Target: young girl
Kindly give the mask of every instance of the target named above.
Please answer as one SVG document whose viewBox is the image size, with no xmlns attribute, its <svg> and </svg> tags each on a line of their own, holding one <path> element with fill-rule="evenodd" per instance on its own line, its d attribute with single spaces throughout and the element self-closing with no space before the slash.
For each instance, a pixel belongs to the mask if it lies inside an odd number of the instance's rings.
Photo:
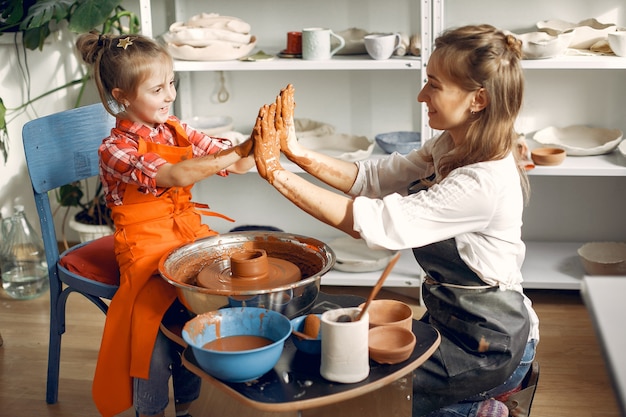
<svg viewBox="0 0 626 417">
<path fill-rule="evenodd" d="M 255 158 L 260 175 L 299 207 L 318 219 L 356 238 L 363 238 L 370 247 L 397 250 L 412 248 L 415 258 L 427 275 L 422 288 L 427 313 L 422 319 L 435 327 L 441 333 L 441 344 L 433 356 L 414 372 L 413 416 L 475 416 L 506 417 L 509 411 L 504 403 L 492 399 L 519 386 L 533 359 L 538 338 L 538 319 L 522 289 L 521 266 L 526 252 L 521 237 L 522 215 L 527 178 L 516 162 L 514 123 L 522 105 L 523 87 L 520 41 L 487 25 L 463 27 L 443 33 L 437 40 L 427 67 L 428 82 L 419 93 L 417 100 L 427 105 L 430 127 L 444 132 L 405 156 L 395 153 L 386 158 L 353 163 L 337 160 L 304 148 L 297 141 L 293 124 L 293 86 L 283 90 L 274 104 L 262 107 L 253 132 Z M 306 179 L 282 168 L 279 159 L 281 149 L 287 157 L 315 177 L 350 196 L 346 197 L 310 183 Z"/>
<path fill-rule="evenodd" d="M 251 139 L 233 148 L 228 140 L 210 137 L 192 129 L 170 114 L 171 107 L 176 97 L 172 59 L 164 47 L 148 38 L 140 36 L 108 36 L 91 33 L 82 35 L 77 39 L 77 47 L 86 63 L 93 65 L 93 74 L 103 105 L 116 119 L 116 126 L 100 147 L 100 175 L 115 225 L 115 251 L 121 274 L 120 287 L 111 302 L 107 317 L 93 384 L 94 400 L 103 417 L 113 416 L 133 406 L 139 416 L 163 416 L 168 402 L 168 380 L 172 377 L 177 416 L 187 415 L 189 404 L 199 396 L 200 380 L 181 365 L 179 348 L 159 331 L 160 320 L 177 299 L 174 288 L 159 276 L 157 268 L 161 256 L 175 247 L 217 233 L 201 222 L 201 214 L 219 215 L 215 213 L 198 210 L 190 191 L 194 183 L 215 174 L 244 173 L 254 165 Z"/>
</svg>

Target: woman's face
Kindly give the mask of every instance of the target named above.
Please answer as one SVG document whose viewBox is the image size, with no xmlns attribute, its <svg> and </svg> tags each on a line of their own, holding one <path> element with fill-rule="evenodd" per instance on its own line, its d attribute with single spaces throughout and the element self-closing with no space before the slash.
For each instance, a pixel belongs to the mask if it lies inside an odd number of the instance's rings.
<svg viewBox="0 0 626 417">
<path fill-rule="evenodd" d="M 159 124 L 163 123 L 168 119 L 172 105 L 176 97 L 176 91 L 174 81 L 174 74 L 172 69 L 158 65 L 154 65 L 156 69 L 151 71 L 147 78 L 139 84 L 135 97 L 128 100 L 128 104 L 126 107 L 126 114 L 132 121 L 154 127 Z"/>
<path fill-rule="evenodd" d="M 428 110 L 429 124 L 432 129 L 449 131 L 456 144 L 463 140 L 474 103 L 475 93 L 464 90 L 452 80 L 448 78 L 441 68 L 441 63 L 435 51 L 431 57 L 427 66 L 427 74 L 428 80 L 420 92 L 417 97 L 418 101 L 426 103 Z"/>
</svg>

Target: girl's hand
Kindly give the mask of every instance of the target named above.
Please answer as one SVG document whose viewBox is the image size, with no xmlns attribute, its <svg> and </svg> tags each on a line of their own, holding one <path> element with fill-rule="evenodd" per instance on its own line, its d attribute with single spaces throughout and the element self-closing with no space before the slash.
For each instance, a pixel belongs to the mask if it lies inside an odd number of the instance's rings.
<svg viewBox="0 0 626 417">
<path fill-rule="evenodd" d="M 276 103 L 261 107 L 252 133 L 252 137 L 254 141 L 254 157 L 259 174 L 271 184 L 274 182 L 274 172 L 284 169 L 280 163 L 280 137 L 275 125 L 276 109 Z"/>
<path fill-rule="evenodd" d="M 296 135 L 294 120 L 294 113 L 295 107 L 294 94 L 295 90 L 292 84 L 288 84 L 286 88 L 282 89 L 276 100 L 276 113 L 275 122 L 276 128 L 279 133 L 281 150 L 284 152 L 287 157 L 291 158 L 299 146 Z"/>
<path fill-rule="evenodd" d="M 251 137 L 245 141 L 235 146 L 235 151 L 239 157 L 244 158 L 248 156 L 252 153 L 254 144 L 254 142 Z"/>
</svg>

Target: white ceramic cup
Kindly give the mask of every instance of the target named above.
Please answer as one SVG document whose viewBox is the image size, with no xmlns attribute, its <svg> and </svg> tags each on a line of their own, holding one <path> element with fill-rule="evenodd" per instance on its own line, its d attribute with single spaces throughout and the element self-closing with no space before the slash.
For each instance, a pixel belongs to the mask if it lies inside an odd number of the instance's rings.
<svg viewBox="0 0 626 417">
<path fill-rule="evenodd" d="M 346 314 L 356 318 L 361 310 L 357 307 L 328 310 L 321 315 L 321 337 L 322 341 L 320 374 L 326 379 L 330 381 L 344 383 L 354 383 L 364 380 L 370 373 L 368 342 L 369 316 L 367 312 L 359 321 L 343 322 L 336 322 L 339 316 Z"/>
<path fill-rule="evenodd" d="M 345 46 L 345 42 L 344 38 L 336 34 L 330 29 L 317 27 L 319 28 L 306 28 L 302 30 L 302 58 L 305 60 L 328 60 L 342 48 Z M 339 42 L 338 46 L 331 50 L 331 37 L 336 38 Z"/>
<path fill-rule="evenodd" d="M 608 33 L 608 42 L 611 49 L 617 56 L 626 57 L 626 30 L 621 30 L 617 31 Z"/>
<path fill-rule="evenodd" d="M 398 33 L 383 33 L 379 34 L 372 34 L 364 36 L 364 41 L 367 52 L 374 60 L 382 60 L 389 59 L 397 48 L 401 46 L 401 35 Z"/>
</svg>

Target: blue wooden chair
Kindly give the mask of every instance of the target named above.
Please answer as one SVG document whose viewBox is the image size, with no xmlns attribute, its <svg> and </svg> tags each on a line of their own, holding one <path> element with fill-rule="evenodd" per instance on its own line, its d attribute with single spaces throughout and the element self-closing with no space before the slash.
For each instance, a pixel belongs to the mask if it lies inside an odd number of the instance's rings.
<svg viewBox="0 0 626 417">
<path fill-rule="evenodd" d="M 42 117 L 26 123 L 23 128 L 23 143 L 46 253 L 50 285 L 50 326 L 46 400 L 50 405 L 58 401 L 61 341 L 65 328 L 66 315 L 65 310 L 68 297 L 73 291 L 82 294 L 106 314 L 108 307 L 106 300 L 111 300 L 119 285 L 119 271 L 114 255 L 112 235 L 75 246 L 60 254 L 49 198 L 50 191 L 69 183 L 98 175 L 98 147 L 114 125 L 114 118 L 106 112 L 102 104 L 94 104 Z"/>
</svg>

